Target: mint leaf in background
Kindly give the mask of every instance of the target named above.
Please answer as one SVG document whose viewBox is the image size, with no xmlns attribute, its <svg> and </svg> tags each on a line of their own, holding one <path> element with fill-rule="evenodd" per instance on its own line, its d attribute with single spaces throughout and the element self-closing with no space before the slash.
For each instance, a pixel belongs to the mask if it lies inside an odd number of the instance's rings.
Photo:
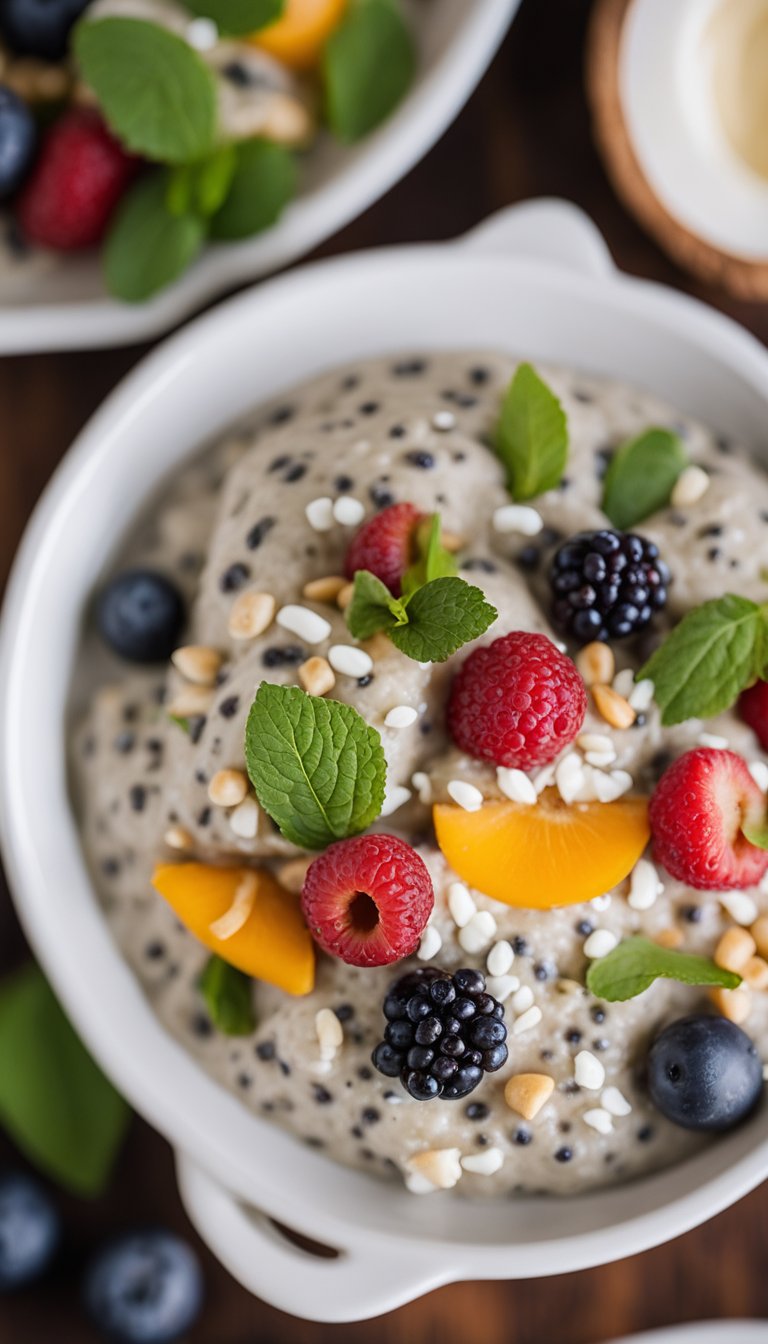
<svg viewBox="0 0 768 1344">
<path fill-rule="evenodd" d="M 103 1191 L 129 1121 L 129 1108 L 95 1064 L 70 1025 L 41 971 L 31 965 L 0 984 L 0 1121 L 20 1149 L 39 1169 L 70 1191 L 83 1196 L 96 1196 Z"/>
<path fill-rule="evenodd" d="M 642 937 L 624 939 L 612 952 L 590 964 L 586 979 L 587 987 L 594 996 L 609 1002 L 625 1001 L 642 993 L 658 978 L 666 978 L 690 985 L 704 985 L 735 989 L 741 982 L 741 976 L 720 967 L 706 958 L 670 950 Z"/>
<path fill-rule="evenodd" d="M 228 191 L 222 205 L 212 217 L 210 227 L 211 237 L 217 240 L 231 241 L 251 236 L 273 225 L 296 192 L 297 172 L 295 156 L 283 146 L 256 138 L 242 142 L 235 147 L 235 165 Z"/>
<path fill-rule="evenodd" d="M 106 283 L 111 293 L 126 302 L 142 302 L 180 276 L 200 251 L 206 236 L 205 221 L 196 213 L 173 214 L 168 207 L 168 175 L 163 172 L 150 175 L 136 183 L 120 204 L 106 240 L 103 257 Z"/>
<path fill-rule="evenodd" d="M 405 572 L 402 582 L 402 593 L 405 598 L 427 583 L 437 578 L 455 576 L 458 572 L 458 567 L 453 554 L 442 545 L 440 515 L 435 513 L 420 523 L 416 530 L 415 544 L 417 556 L 415 563 Z"/>
<path fill-rule="evenodd" d="M 764 850 L 768 850 L 768 819 L 764 819 L 761 823 L 755 825 L 748 823 L 744 824 L 741 829 L 744 836 L 751 844 L 760 849 Z"/>
<path fill-rule="evenodd" d="M 360 570 L 355 573 L 353 596 L 346 613 L 346 621 L 351 634 L 357 639 L 364 640 L 381 631 L 387 631 L 395 626 L 408 623 L 408 616 L 403 602 L 393 596 L 384 583 L 368 570 Z"/>
<path fill-rule="evenodd" d="M 353 142 L 365 136 L 388 117 L 405 95 L 412 81 L 416 66 L 415 48 L 407 26 L 394 0 L 353 0 L 346 16 L 330 37 L 325 48 L 323 64 L 327 120 L 334 133 L 345 142 Z"/>
<path fill-rule="evenodd" d="M 234 1036 L 248 1035 L 255 1029 L 256 1021 L 253 1006 L 252 981 L 250 977 L 214 954 L 208 961 L 200 978 L 200 987 L 211 1020 L 216 1028 L 224 1034 Z"/>
<path fill-rule="evenodd" d="M 654 698 L 662 711 L 662 724 L 669 726 L 693 717 L 710 718 L 729 708 L 743 690 L 764 674 L 768 666 L 768 608 L 732 594 L 705 603 L 688 613 L 636 675 L 636 682 L 648 678 L 654 681 Z"/>
<path fill-rule="evenodd" d="M 134 152 L 163 163 L 176 164 L 202 159 L 214 146 L 217 111 L 216 83 L 212 71 L 182 38 L 155 23 L 133 18 L 112 17 L 80 21 L 74 33 L 74 51 L 84 81 L 97 97 L 107 122 L 121 141 Z"/>
<path fill-rule="evenodd" d="M 283 13 L 285 6 L 285 0 L 184 0 L 185 7 L 194 14 L 212 19 L 221 33 L 228 35 L 238 35 L 251 33 L 276 21 Z"/>
<path fill-rule="evenodd" d="M 464 645 L 483 634 L 496 619 L 498 613 L 486 600 L 481 590 L 456 577 L 445 577 L 436 579 L 420 588 L 408 599 L 406 609 L 408 620 L 407 625 L 397 626 L 388 631 L 389 637 L 400 651 L 418 662 L 442 662 Z"/>
<path fill-rule="evenodd" d="M 522 363 L 518 367 L 503 400 L 496 436 L 496 448 L 507 472 L 507 486 L 515 501 L 525 501 L 556 487 L 562 478 L 568 455 L 568 434 L 566 417 L 558 399 L 529 363 Z"/>
<path fill-rule="evenodd" d="M 611 459 L 604 481 L 602 508 L 615 527 L 623 530 L 631 528 L 667 505 L 678 478 L 687 464 L 687 455 L 679 436 L 664 429 L 652 428 L 621 446 Z"/>
<path fill-rule="evenodd" d="M 171 172 L 166 194 L 166 204 L 171 214 L 178 215 L 193 213 L 208 216 L 219 210 L 229 191 L 235 171 L 237 159 L 235 145 L 227 144 L 220 147 L 205 159 L 196 164 L 180 165 Z"/>
<path fill-rule="evenodd" d="M 378 817 L 383 803 L 386 779 L 386 764 L 379 734 L 349 705 L 309 695 L 298 688 L 264 683 L 259 687 L 247 721 L 245 747 L 247 769 L 259 802 L 286 838 L 305 849 L 321 849 L 338 840 L 362 831 Z"/>
</svg>

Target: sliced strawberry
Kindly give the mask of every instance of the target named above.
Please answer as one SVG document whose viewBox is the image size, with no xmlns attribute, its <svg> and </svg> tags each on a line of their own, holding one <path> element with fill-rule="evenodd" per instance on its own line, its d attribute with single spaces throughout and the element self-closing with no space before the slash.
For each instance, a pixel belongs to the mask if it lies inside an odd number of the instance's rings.
<svg viewBox="0 0 768 1344">
<path fill-rule="evenodd" d="M 757 884 L 768 869 L 768 852 L 749 843 L 741 829 L 745 824 L 758 825 L 766 818 L 766 798 L 751 775 L 744 759 L 729 750 L 698 748 L 684 754 L 665 771 L 651 800 L 649 814 L 656 858 L 672 876 L 694 888 L 721 890 L 750 887 Z"/>
<path fill-rule="evenodd" d="M 313 937 L 325 951 L 351 965 L 370 966 L 389 964 L 415 952 L 434 904 L 432 881 L 424 862 L 412 847 L 398 838 L 384 834 L 374 834 L 341 841 L 332 845 L 309 866 L 302 892 L 302 908 Z"/>
<path fill-rule="evenodd" d="M 757 681 L 753 686 L 743 692 L 739 699 L 738 706 L 741 717 L 754 731 L 763 749 L 768 752 L 768 681 Z"/>
<path fill-rule="evenodd" d="M 347 578 L 352 579 L 357 570 L 368 570 L 377 576 L 390 590 L 395 597 L 400 595 L 403 574 L 412 562 L 413 540 L 416 527 L 424 516 L 409 502 L 390 505 L 365 523 L 354 536 L 347 552 L 345 570 Z"/>
</svg>

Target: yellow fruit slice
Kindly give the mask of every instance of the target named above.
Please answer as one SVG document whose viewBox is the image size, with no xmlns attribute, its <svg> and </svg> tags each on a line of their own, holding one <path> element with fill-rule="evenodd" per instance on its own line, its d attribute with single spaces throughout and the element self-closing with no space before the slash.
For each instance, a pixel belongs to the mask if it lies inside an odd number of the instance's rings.
<svg viewBox="0 0 768 1344">
<path fill-rule="evenodd" d="M 347 6 L 347 0 L 287 0 L 282 16 L 275 22 L 253 34 L 250 41 L 283 63 L 297 70 L 309 69 L 318 63 L 325 42 L 342 19 Z"/>
<path fill-rule="evenodd" d="M 254 978 L 268 982 L 294 995 L 308 994 L 314 986 L 315 964 L 314 946 L 302 915 L 298 898 L 282 888 L 268 872 L 247 868 L 225 868 L 191 862 L 174 865 L 160 865 L 154 871 L 152 883 L 192 934 L 221 958 Z"/>
<path fill-rule="evenodd" d="M 563 804 L 555 790 L 546 790 L 536 805 L 527 806 L 505 801 L 486 802 L 476 813 L 445 803 L 434 807 L 434 821 L 439 847 L 456 874 L 471 887 L 499 901 L 516 907 L 544 909 L 585 902 L 610 890 L 627 876 L 643 852 L 650 836 L 646 799 L 628 798 L 609 803 Z"/>
</svg>

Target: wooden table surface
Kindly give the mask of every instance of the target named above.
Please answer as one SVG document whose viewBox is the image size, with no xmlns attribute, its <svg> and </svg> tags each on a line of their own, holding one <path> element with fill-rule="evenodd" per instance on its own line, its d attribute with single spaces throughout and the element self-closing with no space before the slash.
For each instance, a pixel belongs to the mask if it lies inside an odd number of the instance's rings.
<svg viewBox="0 0 768 1344">
<path fill-rule="evenodd" d="M 381 202 L 319 250 L 322 256 L 377 244 L 447 238 L 462 232 L 502 205 L 537 195 L 561 195 L 582 205 L 602 228 L 619 267 L 694 292 L 735 317 L 768 341 L 768 308 L 735 303 L 680 274 L 626 215 L 610 189 L 592 145 L 582 85 L 583 44 L 590 0 L 524 0 L 515 25 L 487 76 L 455 124 L 421 164 Z M 768 1191 L 762 1188 L 702 1228 L 659 1250 L 590 1272 L 520 1284 L 495 1283 L 451 1286 L 375 1322 L 344 1327 L 316 1326 L 276 1312 L 245 1294 L 201 1247 L 208 1289 L 206 1310 L 188 1338 L 191 1344 L 327 1344 L 340 1340 L 363 1344 L 595 1344 L 632 1331 L 709 1317 L 768 1316 Z M 145 352 L 135 349 L 9 358 L 0 361 L 0 572 L 5 577 L 23 526 L 40 492 L 73 437 L 108 392 Z M 137 1118 L 108 1196 L 93 1205 L 63 1199 L 69 1232 L 67 1256 L 54 1278 L 42 1288 L 0 1301 L 0 1340 L 5 1344 L 94 1344 L 97 1337 L 83 1319 L 78 1300 L 78 1271 L 84 1255 L 106 1235 L 134 1224 L 162 1223 L 192 1236 L 175 1191 L 170 1149 Z M 0 902 L 0 969 L 11 968 L 26 954 L 8 898 Z M 9 1146 L 0 1139 L 0 1161 L 15 1160 Z"/>
</svg>

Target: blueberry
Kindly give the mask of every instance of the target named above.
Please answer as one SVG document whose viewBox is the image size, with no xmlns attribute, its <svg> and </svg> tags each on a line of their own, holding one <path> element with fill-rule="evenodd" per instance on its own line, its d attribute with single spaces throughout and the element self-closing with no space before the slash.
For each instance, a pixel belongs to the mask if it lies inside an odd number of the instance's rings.
<svg viewBox="0 0 768 1344">
<path fill-rule="evenodd" d="M 139 663 L 153 663 L 166 661 L 176 647 L 185 618 L 184 603 L 176 587 L 164 576 L 152 570 L 128 570 L 110 581 L 99 597 L 97 611 L 98 625 L 103 638 L 112 651 L 128 661 Z"/>
<path fill-rule="evenodd" d="M 35 123 L 29 109 L 16 94 L 0 84 L 0 200 L 8 198 L 18 188 L 32 163 L 36 141 Z"/>
<path fill-rule="evenodd" d="M 739 1027 L 721 1016 L 691 1016 L 672 1023 L 658 1036 L 650 1050 L 648 1061 L 648 1086 L 654 1104 L 670 1121 L 687 1129 L 717 1131 L 729 1129 L 741 1121 L 756 1105 L 763 1088 L 762 1066 L 753 1042 Z"/>
<path fill-rule="evenodd" d="M 17 1288 L 39 1278 L 51 1263 L 59 1242 L 60 1232 L 59 1217 L 42 1186 L 33 1178 L 21 1173 L 8 1172 L 0 1175 L 0 1291 Z"/>
<path fill-rule="evenodd" d="M 84 1286 L 86 1306 L 95 1324 L 113 1339 L 125 1344 L 163 1344 L 176 1339 L 190 1328 L 197 1317 L 202 1303 L 203 1287 L 200 1265 L 191 1248 L 172 1233 L 161 1230 L 148 1230 L 123 1236 L 97 1254 L 87 1269 Z"/>
<path fill-rule="evenodd" d="M 0 10 L 0 32 L 10 48 L 17 54 L 36 56 L 48 60 L 58 60 L 65 54 L 70 30 L 85 8 L 89 0 L 4 0 Z"/>
</svg>

